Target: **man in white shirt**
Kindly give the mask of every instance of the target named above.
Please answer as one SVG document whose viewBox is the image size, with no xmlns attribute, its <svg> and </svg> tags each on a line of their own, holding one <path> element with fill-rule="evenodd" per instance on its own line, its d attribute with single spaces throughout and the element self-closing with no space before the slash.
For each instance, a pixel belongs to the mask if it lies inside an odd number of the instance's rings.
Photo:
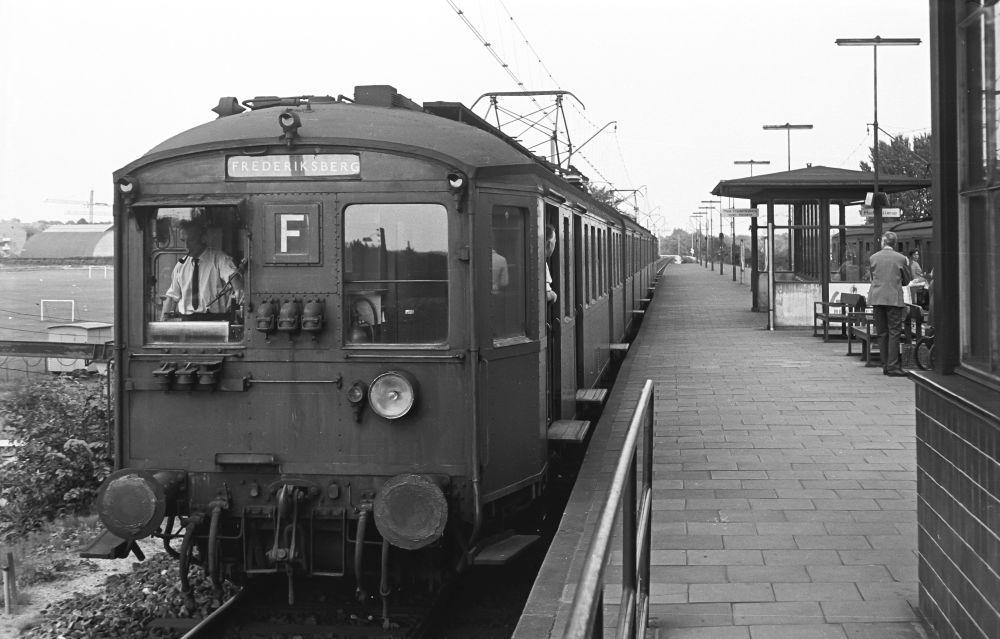
<svg viewBox="0 0 1000 639">
<path fill-rule="evenodd" d="M 179 314 L 182 320 L 226 320 L 231 293 L 242 293 L 242 279 L 231 257 L 225 253 L 206 244 L 204 227 L 193 221 L 186 220 L 180 223 L 181 239 L 187 250 L 187 255 L 179 260 L 173 269 L 170 286 L 166 292 L 161 311 L 161 322 Z M 229 285 L 230 291 L 224 290 Z"/>
</svg>

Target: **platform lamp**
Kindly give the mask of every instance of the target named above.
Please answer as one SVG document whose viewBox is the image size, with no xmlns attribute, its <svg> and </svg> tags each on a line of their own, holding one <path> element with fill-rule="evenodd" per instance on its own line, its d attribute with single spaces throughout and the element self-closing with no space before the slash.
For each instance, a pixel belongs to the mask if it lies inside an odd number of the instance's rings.
<svg viewBox="0 0 1000 639">
<path fill-rule="evenodd" d="M 760 161 L 752 159 L 748 160 L 740 160 L 734 161 L 734 165 L 750 165 L 750 177 L 753 177 L 753 167 L 756 165 L 769 165 L 771 161 L 767 160 Z M 735 243 L 735 216 L 732 221 L 733 231 L 733 238 Z M 757 222 L 751 220 L 751 227 Z M 734 282 L 735 280 L 735 264 L 734 266 Z M 751 235 L 755 236 L 751 228 Z M 789 165 L 790 163 L 790 157 L 789 159 Z"/>
<path fill-rule="evenodd" d="M 813 129 L 813 124 L 796 124 L 784 123 L 786 124 L 763 125 L 763 130 L 786 130 L 787 134 L 787 145 L 788 171 L 790 171 L 790 134 L 791 130 L 806 129 Z"/>
<path fill-rule="evenodd" d="M 700 201 L 704 204 L 718 205 L 720 225 L 719 227 L 720 233 L 723 233 L 723 222 L 722 199 L 716 200 Z M 724 261 L 722 251 L 724 247 L 721 239 L 718 248 L 720 260 L 720 275 L 723 275 Z"/>
<path fill-rule="evenodd" d="M 698 263 L 702 264 L 702 258 L 704 253 L 702 243 L 703 238 L 702 229 L 702 217 L 708 215 L 704 212 L 699 211 L 691 214 L 690 217 L 697 218 L 698 228 L 698 249 L 697 253 L 698 257 Z"/>
<path fill-rule="evenodd" d="M 734 161 L 734 165 L 750 165 L 750 176 L 753 177 L 753 169 L 754 165 L 769 165 L 771 161 L 767 160 L 761 161 L 751 159 L 749 160 L 740 160 Z"/>
<path fill-rule="evenodd" d="M 883 38 L 879 35 L 873 38 L 840 38 L 835 41 L 837 46 L 871 46 L 873 51 L 874 87 L 873 85 L 874 103 L 873 128 L 874 132 L 873 161 L 873 200 L 874 234 L 877 246 L 881 240 L 882 230 L 882 207 L 888 203 L 883 201 L 884 196 L 879 193 L 879 131 L 877 111 L 878 101 L 877 66 L 877 51 L 879 46 L 918 46 L 922 41 L 918 38 Z"/>
<path fill-rule="evenodd" d="M 713 228 L 713 218 L 711 214 L 715 210 L 715 206 L 700 206 L 699 209 L 706 211 L 705 215 L 707 220 L 706 227 L 708 231 L 706 238 L 706 266 L 710 267 L 711 270 L 714 271 L 714 267 L 713 238 L 714 229 Z"/>
</svg>

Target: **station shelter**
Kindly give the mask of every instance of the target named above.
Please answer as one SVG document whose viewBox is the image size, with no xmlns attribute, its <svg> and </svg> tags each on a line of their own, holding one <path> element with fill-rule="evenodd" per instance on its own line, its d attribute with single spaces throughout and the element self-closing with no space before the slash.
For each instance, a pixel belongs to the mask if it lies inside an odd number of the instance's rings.
<svg viewBox="0 0 1000 639">
<path fill-rule="evenodd" d="M 751 290 L 753 311 L 770 311 L 769 328 L 811 326 L 815 301 L 830 301 L 838 293 L 868 293 L 868 257 L 880 248 L 881 220 L 872 219 L 863 224 L 847 225 L 847 207 L 865 204 L 867 198 L 872 201 L 874 173 L 821 166 L 808 166 L 800 169 L 722 181 L 711 191 L 712 195 L 749 200 L 751 209 L 758 209 L 758 216 L 751 218 Z M 890 195 L 931 186 L 930 179 L 879 174 L 879 190 L 891 205 Z M 881 217 L 881 206 L 872 212 Z"/>
</svg>

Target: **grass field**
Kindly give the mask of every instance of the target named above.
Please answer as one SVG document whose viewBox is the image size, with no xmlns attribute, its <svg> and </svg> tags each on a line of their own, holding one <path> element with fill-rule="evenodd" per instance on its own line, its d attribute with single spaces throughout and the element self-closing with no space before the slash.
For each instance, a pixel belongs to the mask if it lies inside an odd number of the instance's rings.
<svg viewBox="0 0 1000 639">
<path fill-rule="evenodd" d="M 75 320 L 113 323 L 113 268 L 100 266 L 94 267 L 50 267 L 30 269 L 0 269 L 0 340 L 48 341 L 48 327 L 71 322 L 71 305 L 66 302 L 45 302 L 45 319 L 41 319 L 41 300 L 73 300 L 75 304 Z"/>
</svg>

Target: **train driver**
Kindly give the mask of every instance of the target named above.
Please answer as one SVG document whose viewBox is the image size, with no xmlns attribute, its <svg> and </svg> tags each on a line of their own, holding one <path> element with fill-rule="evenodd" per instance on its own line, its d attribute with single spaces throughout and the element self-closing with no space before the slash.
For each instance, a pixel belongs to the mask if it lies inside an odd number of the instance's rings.
<svg viewBox="0 0 1000 639">
<path fill-rule="evenodd" d="M 164 321 L 179 314 L 182 320 L 222 321 L 228 318 L 227 311 L 230 299 L 229 293 L 241 296 L 243 287 L 241 275 L 232 258 L 224 252 L 208 246 L 205 239 L 206 229 L 200 224 L 192 220 L 185 220 L 180 223 L 181 240 L 187 249 L 187 254 L 177 262 L 173 270 L 170 284 L 163 301 L 160 320 Z"/>
</svg>

